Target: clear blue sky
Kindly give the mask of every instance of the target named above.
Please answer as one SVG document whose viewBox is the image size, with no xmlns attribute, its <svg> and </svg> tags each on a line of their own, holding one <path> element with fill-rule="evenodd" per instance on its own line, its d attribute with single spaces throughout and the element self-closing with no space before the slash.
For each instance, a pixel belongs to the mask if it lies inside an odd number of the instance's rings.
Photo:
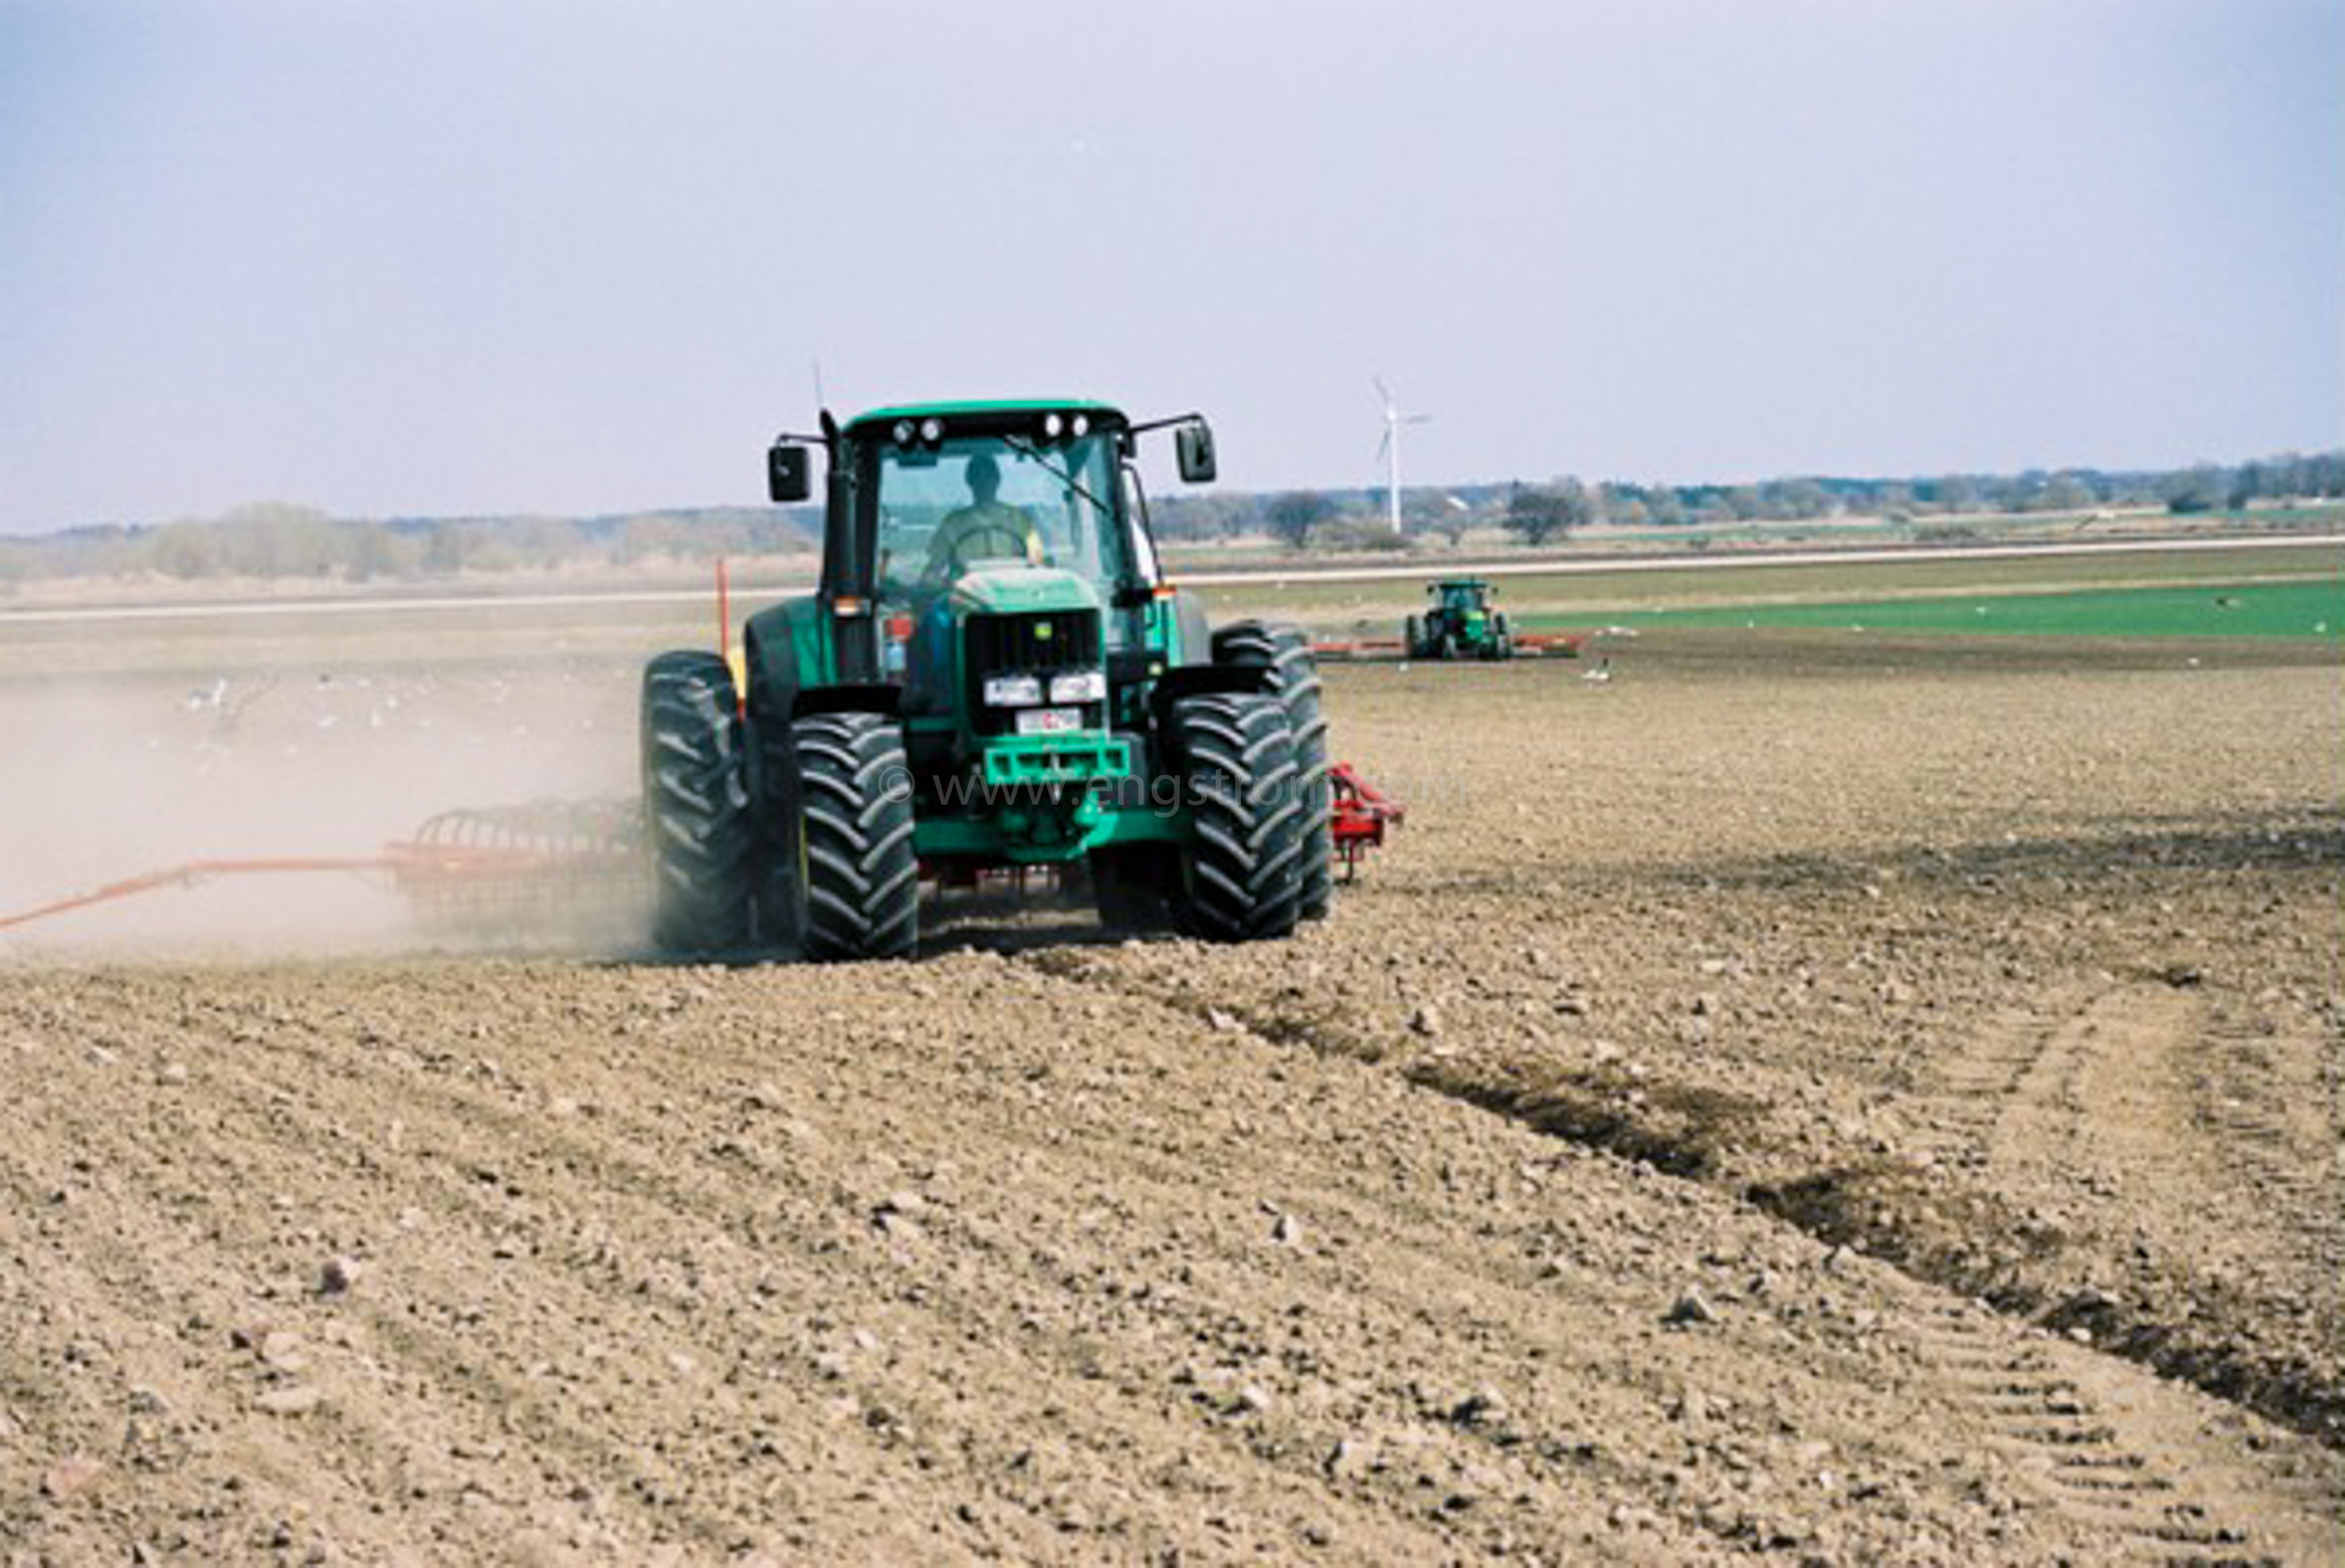
<svg viewBox="0 0 2345 1568">
<path fill-rule="evenodd" d="M 592 0 L 0 0 L 0 532 L 212 514 L 250 500 L 305 502 L 348 516 L 615 510 L 758 500 L 763 444 L 811 417 L 815 361 L 840 410 L 911 397 L 1070 392 L 1216 418 L 1226 485 L 1256 490 L 1371 483 L 1380 422 L 1371 374 L 1435 420 L 1409 432 L 1412 483 L 1579 475 L 1641 480 L 2177 464 L 2345 443 L 2345 0 L 1528 0 L 821 5 Z"/>
</svg>

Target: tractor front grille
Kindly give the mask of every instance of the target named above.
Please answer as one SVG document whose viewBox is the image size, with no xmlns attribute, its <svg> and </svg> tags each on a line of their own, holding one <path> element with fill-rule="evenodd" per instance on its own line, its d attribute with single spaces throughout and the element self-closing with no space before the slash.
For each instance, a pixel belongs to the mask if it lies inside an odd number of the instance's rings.
<svg viewBox="0 0 2345 1568">
<path fill-rule="evenodd" d="M 963 643 L 968 710 L 976 731 L 983 735 L 1010 732 L 1016 722 L 1014 711 L 989 708 L 982 700 L 986 677 L 1006 673 L 1033 674 L 1047 682 L 1054 674 L 1101 669 L 1103 658 L 1101 622 L 1097 611 L 1083 610 L 1015 614 L 976 614 L 965 621 Z M 1104 704 L 1083 703 L 1082 721 L 1087 729 L 1104 726 Z"/>
<path fill-rule="evenodd" d="M 976 677 L 1003 672 L 1043 672 L 1097 668 L 1102 658 L 1100 619 L 1096 611 L 1062 611 L 1037 613 L 973 615 L 966 624 L 964 645 L 969 668 Z"/>
</svg>

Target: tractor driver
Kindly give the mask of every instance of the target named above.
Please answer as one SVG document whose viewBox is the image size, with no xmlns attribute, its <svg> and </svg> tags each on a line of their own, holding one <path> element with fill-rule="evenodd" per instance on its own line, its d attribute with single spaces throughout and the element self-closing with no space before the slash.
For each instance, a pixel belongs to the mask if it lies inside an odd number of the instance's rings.
<svg viewBox="0 0 2345 1568">
<path fill-rule="evenodd" d="M 1044 542 L 1031 517 L 1022 509 L 998 500 L 1001 474 L 997 459 L 981 451 L 968 459 L 963 474 L 972 493 L 971 504 L 951 512 L 942 520 L 930 540 L 924 581 L 939 585 L 963 576 L 978 560 L 1016 561 L 1037 565 L 1044 563 Z"/>
</svg>

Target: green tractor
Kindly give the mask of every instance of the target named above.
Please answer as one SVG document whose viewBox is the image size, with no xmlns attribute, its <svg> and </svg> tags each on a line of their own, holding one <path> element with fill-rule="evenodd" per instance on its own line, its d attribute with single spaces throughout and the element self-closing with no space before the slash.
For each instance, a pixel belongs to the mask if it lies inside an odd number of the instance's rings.
<svg viewBox="0 0 2345 1568">
<path fill-rule="evenodd" d="M 1514 656 L 1514 643 L 1505 613 L 1490 608 L 1498 592 L 1495 586 L 1482 580 L 1447 580 L 1428 585 L 1428 593 L 1435 601 L 1422 617 L 1411 615 L 1406 620 L 1405 643 L 1411 658 L 1505 660 Z"/>
<path fill-rule="evenodd" d="M 1278 938 L 1329 912 L 1333 882 L 1327 752 L 1319 678 L 1308 641 L 1295 629 L 1247 620 L 1211 632 L 1199 598 L 1167 584 L 1153 543 L 1134 458 L 1144 433 L 1171 429 L 1183 480 L 1211 482 L 1216 468 L 1210 427 L 1197 415 L 1139 425 L 1099 401 L 1050 400 L 882 407 L 841 426 L 825 411 L 819 435 L 780 437 L 768 453 L 769 492 L 778 505 L 809 499 L 812 448 L 825 451 L 823 566 L 817 590 L 751 615 L 737 653 L 667 652 L 646 667 L 642 711 L 643 795 L 656 883 L 654 940 L 672 952 L 790 947 L 815 960 L 909 956 L 917 943 L 922 880 L 971 886 L 982 873 L 1042 866 L 1090 890 L 1104 921 L 1133 927 L 1167 925 L 1224 942 Z"/>
</svg>

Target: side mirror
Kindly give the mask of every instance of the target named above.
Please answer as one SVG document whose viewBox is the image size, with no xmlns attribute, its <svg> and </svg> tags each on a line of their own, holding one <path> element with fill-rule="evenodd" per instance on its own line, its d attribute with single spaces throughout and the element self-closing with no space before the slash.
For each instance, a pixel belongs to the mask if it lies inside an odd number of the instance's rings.
<svg viewBox="0 0 2345 1568">
<path fill-rule="evenodd" d="M 1208 425 L 1201 420 L 1179 427 L 1175 433 L 1178 470 L 1182 479 L 1188 483 L 1208 483 L 1216 480 L 1217 471 L 1213 436 Z"/>
<path fill-rule="evenodd" d="M 810 475 L 808 447 L 785 443 L 773 445 L 768 452 L 768 479 L 770 499 L 776 504 L 803 503 L 810 497 Z"/>
</svg>

